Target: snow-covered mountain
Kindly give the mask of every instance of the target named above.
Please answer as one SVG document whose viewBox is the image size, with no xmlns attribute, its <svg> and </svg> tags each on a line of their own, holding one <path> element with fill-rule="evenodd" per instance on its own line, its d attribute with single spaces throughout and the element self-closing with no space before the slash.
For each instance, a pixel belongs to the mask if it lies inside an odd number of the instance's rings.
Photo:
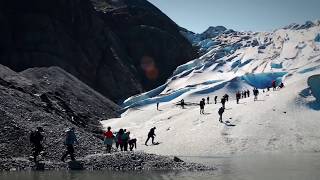
<svg viewBox="0 0 320 180">
<path fill-rule="evenodd" d="M 157 141 L 162 143 L 158 146 L 143 146 L 139 148 L 150 152 L 173 155 L 208 155 L 241 153 L 276 152 L 320 152 L 320 146 L 318 142 L 320 136 L 320 129 L 319 115 L 320 105 L 319 101 L 320 73 L 320 21 L 299 25 L 295 24 L 270 32 L 237 32 L 223 28 L 212 28 L 208 30 L 212 36 L 208 38 L 204 38 L 196 34 L 188 33 L 189 39 L 195 42 L 210 41 L 214 43 L 202 47 L 204 55 L 177 68 L 170 79 L 163 85 L 151 91 L 127 99 L 123 104 L 123 108 L 128 110 L 119 118 L 103 121 L 104 126 L 111 126 L 116 129 L 126 128 L 143 144 L 149 129 L 153 126 L 157 127 Z M 227 103 L 224 118 L 235 126 L 229 126 L 219 123 L 217 111 L 222 106 L 218 104 L 208 104 L 205 109 L 206 115 L 199 115 L 199 108 L 196 104 L 203 98 L 210 97 L 212 101 L 215 94 L 220 97 L 226 93 L 230 94 L 231 100 Z M 247 89 L 251 90 L 255 87 L 260 89 L 259 101 L 254 102 L 252 97 L 240 100 L 240 104 L 235 103 L 235 92 Z M 286 87 L 280 90 L 264 92 L 273 80 L 284 83 Z M 191 104 L 183 110 L 175 104 L 182 99 Z M 160 102 L 160 111 L 156 111 L 156 102 Z"/>
</svg>

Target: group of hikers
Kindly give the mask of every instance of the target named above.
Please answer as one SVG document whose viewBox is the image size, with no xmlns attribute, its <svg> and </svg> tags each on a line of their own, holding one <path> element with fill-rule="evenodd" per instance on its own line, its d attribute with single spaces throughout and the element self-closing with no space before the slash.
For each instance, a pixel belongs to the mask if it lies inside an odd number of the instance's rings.
<svg viewBox="0 0 320 180">
<path fill-rule="evenodd" d="M 106 147 L 106 152 L 111 154 L 112 146 L 115 143 L 117 151 L 120 148 L 121 151 L 128 151 L 128 146 L 131 152 L 135 148 L 137 148 L 137 138 L 130 138 L 130 132 L 125 129 L 121 129 L 116 133 L 111 132 L 111 127 L 108 127 L 106 132 L 103 133 L 104 140 L 103 143 Z M 30 142 L 32 146 L 32 156 L 29 158 L 36 163 L 39 163 L 38 159 L 37 159 L 39 155 L 45 155 L 44 151 L 43 142 L 45 138 L 43 134 L 44 131 L 42 127 L 37 127 L 36 130 L 32 131 L 29 136 Z M 76 136 L 74 126 L 65 131 L 65 139 L 64 144 L 66 147 L 65 153 L 61 156 L 61 161 L 65 162 L 66 157 L 69 155 L 71 160 L 75 162 L 75 154 L 74 145 L 79 143 Z M 156 127 L 152 127 L 149 132 L 147 139 L 145 143 L 146 147 L 150 138 L 152 140 L 152 144 L 155 144 L 154 139 L 156 135 L 155 134 Z"/>
<path fill-rule="evenodd" d="M 225 110 L 225 105 L 227 101 L 228 103 L 229 97 L 229 96 L 230 95 L 227 94 L 223 95 L 220 101 L 222 105 L 222 107 L 220 107 L 218 111 L 219 117 L 219 122 L 223 123 L 222 116 Z M 236 100 L 237 104 L 239 104 L 239 100 L 242 99 L 251 97 L 250 96 L 250 90 L 246 89 L 248 90 L 238 91 L 236 94 Z M 204 108 L 206 103 L 204 98 L 203 97 L 199 104 L 200 108 L 200 114 L 204 114 Z M 258 100 L 259 90 L 256 88 L 254 88 L 252 92 L 253 92 L 254 97 L 254 101 L 256 101 Z M 277 89 L 276 82 L 274 79 L 271 84 L 271 87 L 275 90 Z M 283 82 L 281 82 L 278 87 L 279 88 L 283 88 L 284 86 Z M 215 96 L 214 99 L 215 104 L 217 104 L 217 100 L 218 96 Z M 207 104 L 209 104 L 209 101 L 210 97 L 207 97 Z M 269 88 L 268 86 L 267 91 L 270 91 L 270 87 Z M 263 91 L 264 92 L 265 92 L 264 88 Z"/>
</svg>

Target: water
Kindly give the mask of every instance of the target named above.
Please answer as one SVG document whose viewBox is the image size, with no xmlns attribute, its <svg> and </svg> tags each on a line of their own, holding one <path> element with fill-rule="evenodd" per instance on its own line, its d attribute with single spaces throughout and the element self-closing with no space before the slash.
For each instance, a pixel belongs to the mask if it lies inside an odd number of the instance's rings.
<svg viewBox="0 0 320 180">
<path fill-rule="evenodd" d="M 138 172 L 123 172 L 101 171 L 56 171 L 34 172 L 8 172 L 0 174 L 0 179 L 3 180 L 106 180 L 104 179 L 113 180 L 181 180 L 191 180 L 195 179 L 200 180 L 275 180 L 302 180 L 306 179 L 311 180 L 318 180 L 320 176 L 320 154 L 273 154 L 271 155 L 252 155 L 240 156 L 218 157 L 181 157 L 187 161 L 200 162 L 210 165 L 211 164 L 215 164 L 218 170 L 213 172 L 184 172 L 162 171 Z"/>
</svg>

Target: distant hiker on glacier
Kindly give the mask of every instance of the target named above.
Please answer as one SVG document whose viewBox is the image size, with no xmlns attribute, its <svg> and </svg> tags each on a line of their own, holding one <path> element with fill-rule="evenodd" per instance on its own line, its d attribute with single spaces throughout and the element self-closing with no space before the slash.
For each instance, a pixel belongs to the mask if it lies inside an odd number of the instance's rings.
<svg viewBox="0 0 320 180">
<path fill-rule="evenodd" d="M 204 114 L 205 98 L 204 100 L 204 98 L 200 101 L 199 106 L 200 104 L 200 114 Z"/>
<path fill-rule="evenodd" d="M 236 93 L 236 98 L 237 104 L 239 104 L 239 100 L 241 97 L 241 95 L 239 91 Z"/>
<path fill-rule="evenodd" d="M 208 95 L 207 100 L 207 104 L 209 104 L 210 97 Z"/>
<path fill-rule="evenodd" d="M 182 109 L 184 109 L 184 105 L 185 105 L 184 99 L 181 100 L 181 105 Z"/>
<path fill-rule="evenodd" d="M 254 96 L 254 101 L 256 101 L 258 99 L 259 91 L 257 88 L 254 88 L 253 92 Z"/>
<path fill-rule="evenodd" d="M 251 91 L 247 90 L 247 95 L 248 99 L 250 96 L 250 92 Z"/>
<path fill-rule="evenodd" d="M 280 89 L 281 87 L 281 90 L 284 86 L 283 82 L 281 82 L 279 86 Z"/>
<path fill-rule="evenodd" d="M 225 108 L 226 99 L 224 98 L 221 99 L 222 107 Z"/>
<path fill-rule="evenodd" d="M 226 108 L 222 107 L 218 110 L 219 118 L 219 122 L 222 123 L 223 123 L 222 116 L 224 112 L 224 109 Z"/>
<path fill-rule="evenodd" d="M 36 164 L 38 162 L 37 159 L 37 158 L 41 153 L 42 151 L 43 153 L 43 149 L 44 149 L 42 144 L 44 137 L 42 134 L 42 132 L 44 132 L 42 127 L 37 127 L 37 129 L 35 131 L 31 132 L 29 139 L 30 139 L 30 143 L 31 143 L 33 148 L 32 151 L 33 160 Z"/>
<path fill-rule="evenodd" d="M 67 150 L 63 156 L 62 155 L 61 161 L 65 162 L 65 159 L 69 154 L 71 159 L 73 161 L 75 161 L 74 152 L 74 144 L 79 144 L 79 143 L 75 134 L 75 128 L 73 127 L 71 128 L 69 128 L 66 132 L 66 136 L 65 143 Z"/>
<path fill-rule="evenodd" d="M 157 102 L 157 110 L 159 110 L 159 102 Z"/>
<path fill-rule="evenodd" d="M 229 99 L 229 96 L 230 95 L 226 94 L 222 97 L 224 98 L 227 103 Z"/>
<path fill-rule="evenodd" d="M 218 96 L 215 96 L 214 99 L 215 104 L 217 104 L 217 100 Z"/>
<path fill-rule="evenodd" d="M 247 95 L 246 91 L 243 91 L 244 98 L 248 97 L 247 96 Z"/>
<path fill-rule="evenodd" d="M 156 127 L 152 127 L 154 128 L 151 128 L 148 134 L 148 137 L 145 143 L 146 146 L 149 146 L 147 144 L 150 138 L 152 139 L 152 144 L 154 144 L 154 138 L 156 135 L 155 136 L 155 131 Z"/>
<path fill-rule="evenodd" d="M 272 82 L 273 91 L 277 90 L 276 89 L 276 81 L 274 79 Z"/>
<path fill-rule="evenodd" d="M 104 145 L 106 145 L 106 151 L 107 153 L 111 153 L 112 146 L 114 138 L 114 136 L 111 130 L 111 127 L 108 127 L 106 132 L 102 135 L 104 135 Z"/>
</svg>

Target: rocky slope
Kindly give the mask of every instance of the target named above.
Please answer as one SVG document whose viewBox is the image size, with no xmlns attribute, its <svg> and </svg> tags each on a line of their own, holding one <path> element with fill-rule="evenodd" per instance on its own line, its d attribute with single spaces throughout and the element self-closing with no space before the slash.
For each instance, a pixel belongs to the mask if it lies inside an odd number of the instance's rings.
<svg viewBox="0 0 320 180">
<path fill-rule="evenodd" d="M 21 71 L 31 67 L 40 67 L 59 66 L 104 95 L 116 102 L 120 101 L 131 95 L 139 93 L 163 83 L 177 66 L 193 58 L 194 54 L 191 45 L 179 32 L 178 26 L 159 10 L 146 0 L 121 0 L 117 1 L 105 0 L 72 0 L 68 1 L 60 0 L 48 0 L 44 1 L 38 0 L 25 1 L 11 0 L 2 0 L 0 4 L 0 24 L 4 27 L 0 29 L 0 63 L 7 66 L 16 71 Z"/>
<path fill-rule="evenodd" d="M 43 126 L 46 137 L 45 146 L 48 153 L 48 158 L 58 158 L 63 150 L 64 132 L 67 127 L 76 127 L 82 149 L 77 152 L 83 155 L 92 153 L 96 151 L 97 147 L 101 145 L 101 140 L 97 137 L 101 135 L 101 125 L 98 121 L 104 117 L 108 118 L 117 116 L 118 106 L 84 84 L 68 73 L 57 67 L 29 69 L 20 73 L 17 73 L 4 66 L 0 66 L 0 124 L 1 129 L 0 134 L 0 157 L 5 158 L 26 156 L 30 154 L 29 135 L 30 131 L 39 126 Z"/>
</svg>

